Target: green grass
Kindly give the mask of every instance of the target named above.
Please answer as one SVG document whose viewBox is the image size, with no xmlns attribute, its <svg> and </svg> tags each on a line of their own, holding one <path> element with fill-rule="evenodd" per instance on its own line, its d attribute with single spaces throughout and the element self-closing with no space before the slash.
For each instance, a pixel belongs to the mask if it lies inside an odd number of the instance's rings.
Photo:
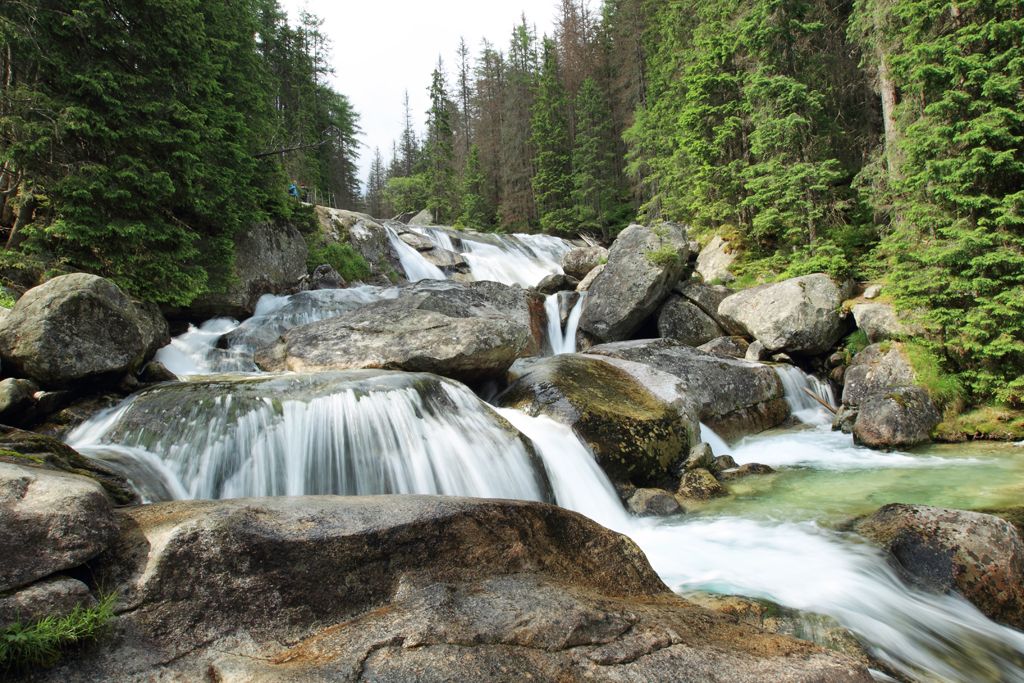
<svg viewBox="0 0 1024 683">
<path fill-rule="evenodd" d="M 678 249 L 669 244 L 662 246 L 655 250 L 647 251 L 646 256 L 649 262 L 653 264 L 664 268 L 678 264 L 680 260 Z"/>
<path fill-rule="evenodd" d="M 10 309 L 14 306 L 16 300 L 10 292 L 4 289 L 0 289 L 0 307 Z"/>
<path fill-rule="evenodd" d="M 966 401 L 966 391 L 960 379 L 944 370 L 937 356 L 920 342 L 909 341 L 903 344 L 903 348 L 914 371 L 917 384 L 926 390 L 934 403 L 941 409 L 947 409 L 960 413 Z"/>
<path fill-rule="evenodd" d="M 866 333 L 862 330 L 858 329 L 846 337 L 843 342 L 843 347 L 847 363 L 849 363 L 855 355 L 869 346 L 869 341 Z"/>
<path fill-rule="evenodd" d="M 366 260 L 350 244 L 335 242 L 325 242 L 322 238 L 318 237 L 310 240 L 308 251 L 307 265 L 310 271 L 322 264 L 329 264 L 348 282 L 365 280 L 371 273 L 370 267 Z"/>
<path fill-rule="evenodd" d="M 964 413 L 948 417 L 937 427 L 936 436 L 941 441 L 959 442 L 976 439 L 985 439 L 1009 441 L 1024 440 L 1024 411 L 1014 410 L 1003 406 L 992 405 L 979 407 Z"/>
<path fill-rule="evenodd" d="M 75 645 L 95 639 L 101 635 L 113 617 L 114 595 L 110 594 L 103 598 L 97 605 L 87 608 L 77 607 L 65 617 L 48 617 L 31 624 L 15 624 L 0 630 L 0 672 L 24 671 L 54 666 L 66 652 Z"/>
</svg>

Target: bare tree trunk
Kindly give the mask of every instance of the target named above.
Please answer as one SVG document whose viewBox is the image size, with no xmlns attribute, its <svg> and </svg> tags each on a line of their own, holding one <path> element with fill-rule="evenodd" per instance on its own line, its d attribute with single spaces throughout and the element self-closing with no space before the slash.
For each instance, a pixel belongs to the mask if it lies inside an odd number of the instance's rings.
<svg viewBox="0 0 1024 683">
<path fill-rule="evenodd" d="M 895 86 L 890 75 L 887 57 L 880 48 L 878 54 L 878 85 L 881 98 L 885 143 L 886 161 L 890 178 L 894 179 L 899 176 L 899 166 L 898 133 L 895 121 L 895 109 L 897 102 Z"/>
<path fill-rule="evenodd" d="M 30 197 L 19 209 L 18 214 L 7 241 L 6 248 L 9 250 L 18 248 L 25 240 L 25 236 L 23 231 L 24 227 L 32 222 L 36 203 L 34 199 Z"/>
</svg>

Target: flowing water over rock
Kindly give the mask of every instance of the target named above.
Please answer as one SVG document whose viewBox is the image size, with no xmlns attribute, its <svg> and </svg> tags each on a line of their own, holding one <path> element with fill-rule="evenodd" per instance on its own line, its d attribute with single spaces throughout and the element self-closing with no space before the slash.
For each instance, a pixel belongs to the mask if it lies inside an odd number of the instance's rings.
<svg viewBox="0 0 1024 683">
<path fill-rule="evenodd" d="M 547 296 L 545 300 L 545 313 L 547 320 L 546 336 L 553 355 L 572 353 L 577 351 L 576 337 L 580 318 L 586 298 L 586 293 L 580 294 L 575 304 L 571 307 L 563 330 L 561 323 L 562 291 Z"/>
</svg>

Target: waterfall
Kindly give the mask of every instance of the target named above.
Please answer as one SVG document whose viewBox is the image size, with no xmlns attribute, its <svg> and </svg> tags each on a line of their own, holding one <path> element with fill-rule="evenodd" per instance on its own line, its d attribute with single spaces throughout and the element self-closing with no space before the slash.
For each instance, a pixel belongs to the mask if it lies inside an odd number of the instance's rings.
<svg viewBox="0 0 1024 683">
<path fill-rule="evenodd" d="M 553 355 L 577 352 L 576 336 L 586 294 L 580 294 L 569 314 L 563 331 L 561 324 L 563 297 L 564 292 L 557 292 L 546 297 L 544 309 L 547 320 L 546 336 Z"/>
<path fill-rule="evenodd" d="M 445 280 L 446 276 L 439 268 L 425 259 L 419 251 L 404 242 L 392 226 L 385 225 L 389 241 L 396 254 L 408 280 L 415 281 L 426 279 Z"/>
<path fill-rule="evenodd" d="M 792 365 L 778 364 L 772 366 L 783 384 L 785 398 L 790 407 L 792 415 L 802 422 L 813 425 L 830 424 L 832 420 L 832 414 L 806 392 L 809 392 L 830 406 L 835 406 L 835 399 L 832 390 L 828 384 Z"/>
<path fill-rule="evenodd" d="M 169 491 L 175 497 L 208 499 L 279 495 L 420 493 L 534 500 L 550 500 L 547 481 L 529 443 L 465 386 L 432 375 L 379 371 L 344 372 L 207 380 L 159 386 L 136 395 L 117 409 L 80 426 L 68 437 L 71 446 L 120 470 L 143 491 Z M 127 466 L 141 460 L 140 468 Z"/>
<path fill-rule="evenodd" d="M 711 446 L 713 454 L 717 456 L 732 453 L 726 441 L 709 427 L 703 423 L 700 423 L 700 440 L 707 443 Z"/>
</svg>

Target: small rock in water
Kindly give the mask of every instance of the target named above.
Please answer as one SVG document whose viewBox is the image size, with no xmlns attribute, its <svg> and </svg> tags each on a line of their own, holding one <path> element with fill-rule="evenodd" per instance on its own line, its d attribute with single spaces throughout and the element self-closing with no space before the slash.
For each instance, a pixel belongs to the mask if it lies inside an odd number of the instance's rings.
<svg viewBox="0 0 1024 683">
<path fill-rule="evenodd" d="M 676 493 L 685 500 L 704 501 L 728 495 L 728 491 L 715 477 L 708 469 L 695 469 L 685 472 Z"/>
<path fill-rule="evenodd" d="M 714 458 L 713 466 L 710 469 L 714 472 L 722 472 L 726 470 L 737 468 L 738 464 L 732 456 L 726 454 Z"/>
<path fill-rule="evenodd" d="M 146 364 L 139 375 L 139 380 L 145 384 L 152 384 L 171 381 L 178 381 L 179 378 L 164 365 L 158 361 L 153 360 Z"/>
<path fill-rule="evenodd" d="M 746 476 L 753 475 L 772 474 L 776 471 L 770 466 L 758 463 L 746 463 L 734 469 L 725 470 L 721 474 L 721 478 L 726 481 L 731 480 L 738 479 Z"/>
<path fill-rule="evenodd" d="M 630 497 L 627 504 L 629 511 L 638 516 L 665 516 L 683 513 L 685 509 L 681 506 L 675 496 L 668 491 L 656 488 L 638 488 Z"/>
<path fill-rule="evenodd" d="M 701 469 L 710 469 L 714 466 L 715 458 L 711 446 L 703 441 L 691 449 L 685 464 L 686 470 Z"/>
<path fill-rule="evenodd" d="M 328 264 L 321 264 L 316 267 L 309 279 L 309 287 L 313 290 L 334 289 L 345 288 L 346 282 L 336 269 Z"/>
<path fill-rule="evenodd" d="M 537 291 L 545 295 L 550 295 L 562 291 L 574 291 L 579 284 L 578 280 L 563 274 L 555 274 L 544 277 L 536 287 Z"/>
<path fill-rule="evenodd" d="M 845 406 L 841 406 L 834 418 L 832 424 L 832 431 L 841 431 L 846 434 L 851 434 L 859 411 L 856 407 Z"/>
</svg>

